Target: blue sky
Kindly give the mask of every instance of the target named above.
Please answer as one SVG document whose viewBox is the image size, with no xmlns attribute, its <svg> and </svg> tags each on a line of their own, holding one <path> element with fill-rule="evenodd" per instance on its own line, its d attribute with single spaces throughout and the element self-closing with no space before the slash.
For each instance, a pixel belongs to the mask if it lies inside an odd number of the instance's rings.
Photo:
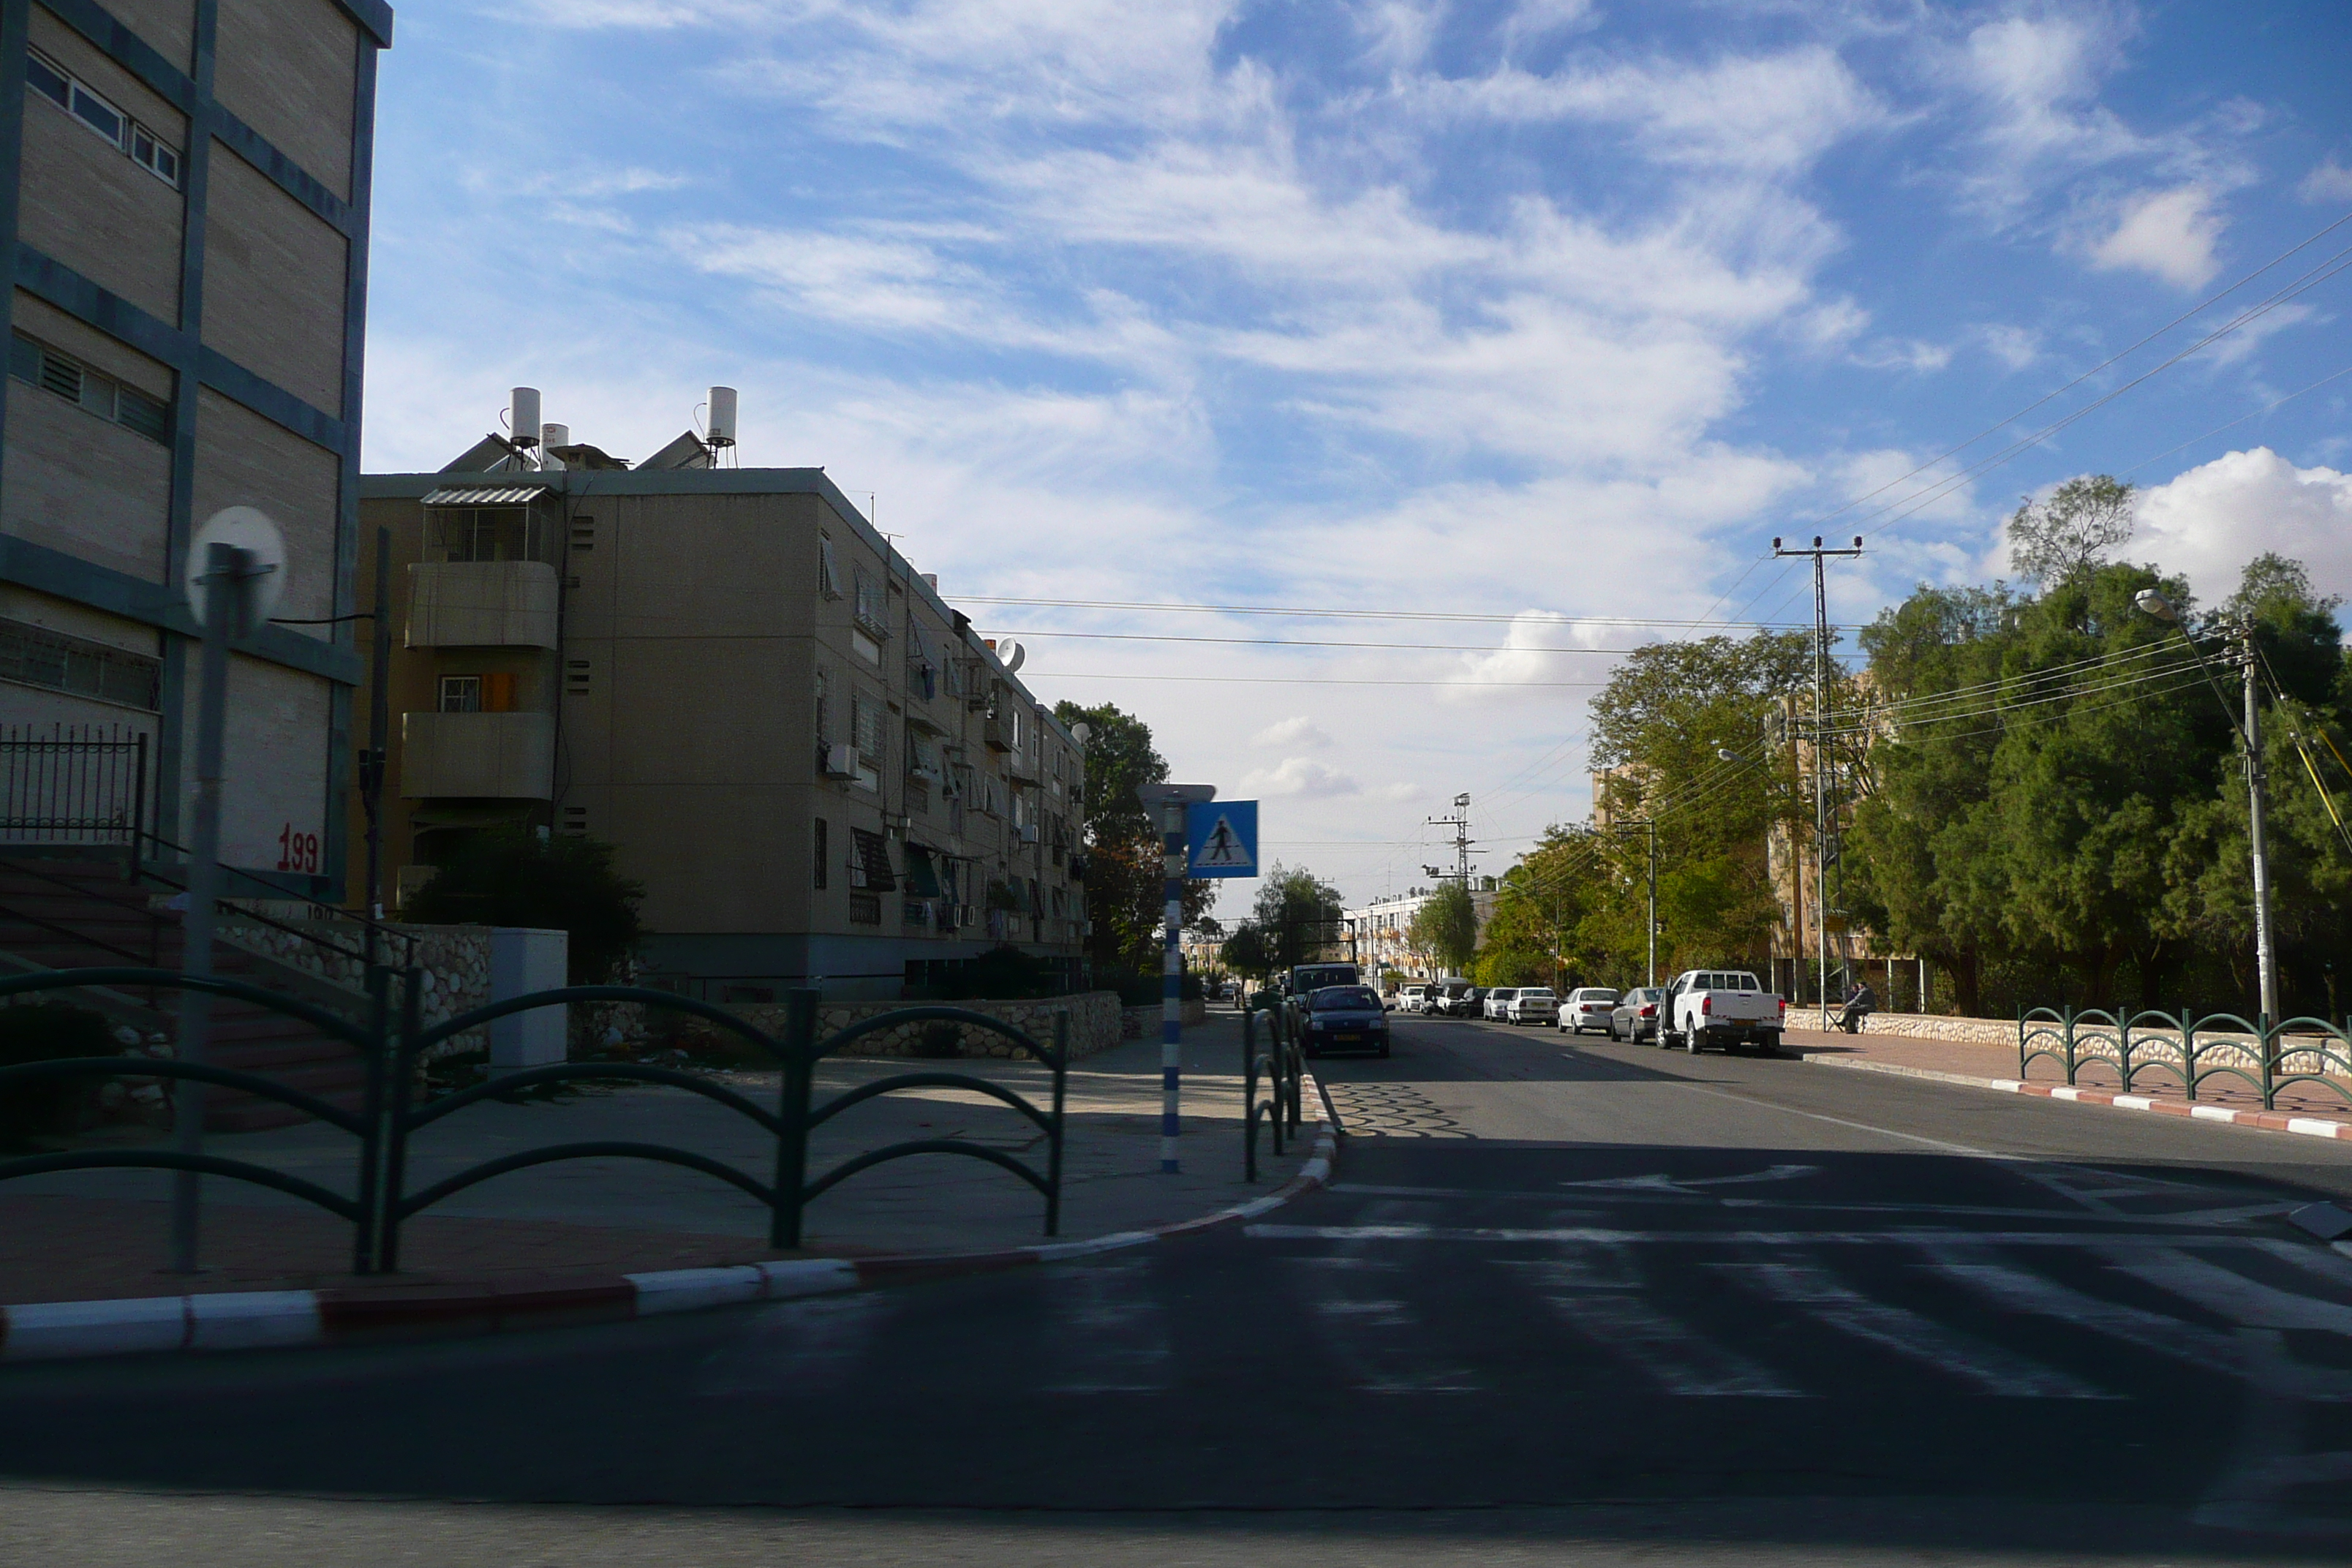
<svg viewBox="0 0 2352 1568">
<path fill-rule="evenodd" d="M 2352 244 L 2348 223 L 2177 326 L 2175 320 L 2352 211 L 2352 7 L 2344 5 L 1469 4 L 751 4 L 739 0 L 457 1 L 404 10 L 382 76 L 367 419 L 369 468 L 436 468 L 495 424 L 509 384 L 536 384 L 578 438 L 641 458 L 686 426 L 709 383 L 740 388 L 745 464 L 823 464 L 949 595 L 1061 600 L 1059 606 L 968 605 L 982 629 L 1021 635 L 1041 695 L 1118 702 L 1151 721 L 1180 775 L 1263 798 L 1269 849 L 1365 896 L 1422 881 L 1423 819 L 1466 789 L 1491 871 L 1547 823 L 1583 816 L 1582 698 L 1642 630 L 1571 617 L 1779 620 L 1808 612 L 1800 580 L 1763 558 L 1773 534 L 1867 533 L 1870 555 L 1837 572 L 1832 614 L 1856 622 L 1920 581 L 1986 581 L 2002 569 L 1999 523 L 2021 495 L 2096 470 L 2147 486 L 2132 553 L 2184 572 L 2210 598 L 2262 548 L 2303 555 L 2329 589 L 2352 594 L 2352 376 L 2305 390 L 2352 363 L 2352 276 L 2326 279 L 1994 468 L 1965 468 L 2123 385 Z M 1066 608 L 1066 601 L 1206 602 L 1517 617 L 1506 623 L 1149 614 Z M 1953 460 L 1939 456 L 2166 327 L 2157 339 Z M 1080 639 L 1076 632 L 1372 642 L 1349 648 Z"/>
</svg>

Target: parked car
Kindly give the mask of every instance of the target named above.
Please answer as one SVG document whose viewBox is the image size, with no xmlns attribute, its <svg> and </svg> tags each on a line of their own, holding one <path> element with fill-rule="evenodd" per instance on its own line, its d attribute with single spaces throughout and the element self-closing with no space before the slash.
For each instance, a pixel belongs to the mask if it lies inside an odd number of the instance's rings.
<svg viewBox="0 0 2352 1568">
<path fill-rule="evenodd" d="M 1729 1052 L 1743 1044 L 1752 1044 L 1765 1056 L 1776 1053 L 1780 1043 L 1786 1004 L 1777 994 L 1764 989 L 1751 972 L 1692 972 L 1675 977 L 1661 1004 L 1661 1042 L 1669 1047 L 1681 1046 L 1696 1056 L 1710 1044 Z"/>
<path fill-rule="evenodd" d="M 1397 1010 L 1409 1014 L 1418 1014 L 1424 1011 L 1432 988 L 1426 983 L 1412 983 L 1401 986 L 1397 997 Z"/>
<path fill-rule="evenodd" d="M 1536 1024 L 1549 1026 L 1557 1022 L 1559 1016 L 1559 999 L 1549 987 L 1522 987 L 1517 990 L 1507 1007 L 1506 1016 L 1508 1022 L 1515 1024 Z"/>
<path fill-rule="evenodd" d="M 1438 1016 L 1477 1016 L 1480 1013 L 1481 992 L 1462 979 L 1436 982 L 1424 1005 L 1426 1014 Z"/>
<path fill-rule="evenodd" d="M 1362 984 L 1360 971 L 1354 964 L 1339 963 L 1311 963 L 1294 966 L 1286 974 L 1286 987 L 1289 994 L 1304 1002 L 1317 990 L 1331 986 Z"/>
<path fill-rule="evenodd" d="M 1571 991 L 1559 1012 L 1558 1022 L 1559 1028 L 1579 1036 L 1592 1028 L 1607 1029 L 1609 1014 L 1618 1004 L 1619 993 L 1611 988 L 1581 987 Z"/>
<path fill-rule="evenodd" d="M 1608 1026 L 1609 1038 L 1637 1042 L 1655 1038 L 1658 1026 L 1658 1005 L 1664 994 L 1662 987 L 1641 987 L 1626 992 L 1611 1011 Z"/>
<path fill-rule="evenodd" d="M 1486 991 L 1483 999 L 1480 1016 L 1490 1021 L 1507 1021 L 1507 1009 L 1511 999 L 1517 995 L 1517 987 L 1493 987 Z"/>
<path fill-rule="evenodd" d="M 1316 1057 L 1334 1052 L 1357 1052 L 1386 1058 L 1391 1055 L 1389 1024 L 1380 995 L 1370 987 L 1357 984 L 1320 987 L 1307 996 L 1299 1039 L 1304 1056 Z"/>
</svg>

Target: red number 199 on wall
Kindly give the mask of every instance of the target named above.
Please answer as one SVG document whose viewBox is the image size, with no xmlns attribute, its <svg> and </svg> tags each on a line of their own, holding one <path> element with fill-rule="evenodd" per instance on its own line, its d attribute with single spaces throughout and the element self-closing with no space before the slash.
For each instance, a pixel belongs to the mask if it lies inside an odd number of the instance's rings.
<svg viewBox="0 0 2352 1568">
<path fill-rule="evenodd" d="M 281 871 L 317 874 L 320 868 L 320 836 L 316 833 L 297 832 L 289 822 L 280 831 L 280 858 L 276 868 Z"/>
</svg>

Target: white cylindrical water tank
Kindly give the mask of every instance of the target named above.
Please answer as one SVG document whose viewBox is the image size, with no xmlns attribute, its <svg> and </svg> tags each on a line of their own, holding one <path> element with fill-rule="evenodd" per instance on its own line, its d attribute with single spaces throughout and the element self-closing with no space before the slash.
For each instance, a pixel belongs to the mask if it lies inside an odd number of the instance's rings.
<svg viewBox="0 0 2352 1568">
<path fill-rule="evenodd" d="M 557 423 L 547 423 L 542 427 L 543 445 L 549 448 L 570 446 L 572 442 L 570 430 L 567 425 Z"/>
<path fill-rule="evenodd" d="M 541 425 L 541 399 L 539 388 L 519 386 L 512 389 L 510 395 L 510 426 L 515 443 L 524 448 L 538 445 Z"/>
<path fill-rule="evenodd" d="M 708 445 L 716 447 L 730 447 L 737 442 L 738 394 L 735 388 L 713 385 L 709 390 L 709 416 L 705 439 Z"/>
</svg>

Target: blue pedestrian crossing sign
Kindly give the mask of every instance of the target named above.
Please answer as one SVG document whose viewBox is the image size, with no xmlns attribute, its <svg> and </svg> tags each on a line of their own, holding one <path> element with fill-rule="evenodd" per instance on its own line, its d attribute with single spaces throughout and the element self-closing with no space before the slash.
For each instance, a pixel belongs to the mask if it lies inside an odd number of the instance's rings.
<svg viewBox="0 0 2352 1568">
<path fill-rule="evenodd" d="M 1187 807 L 1188 875 L 1195 879 L 1255 877 L 1258 873 L 1257 839 L 1257 801 L 1220 801 L 1192 804 Z"/>
</svg>

